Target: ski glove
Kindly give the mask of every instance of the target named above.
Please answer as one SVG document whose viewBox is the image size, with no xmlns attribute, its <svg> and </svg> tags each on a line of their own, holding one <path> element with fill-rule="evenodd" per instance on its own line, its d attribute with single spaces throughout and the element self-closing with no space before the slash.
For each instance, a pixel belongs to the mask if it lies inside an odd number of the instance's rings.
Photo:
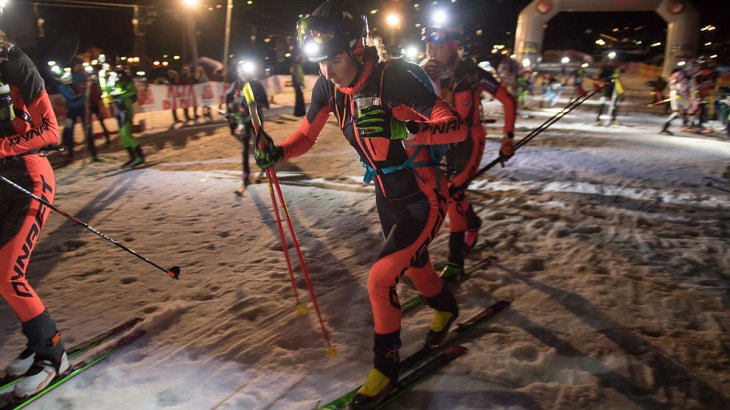
<svg viewBox="0 0 730 410">
<path fill-rule="evenodd" d="M 277 162 L 283 159 L 284 155 L 283 149 L 275 144 L 269 135 L 262 131 L 260 138 L 262 139 L 261 144 L 258 143 L 254 144 L 254 155 L 257 165 L 262 169 L 266 169 L 272 166 Z M 259 145 L 263 145 L 263 148 L 259 148 Z"/>
<path fill-rule="evenodd" d="M 501 140 L 501 144 L 499 153 L 499 157 L 501 165 L 504 166 L 504 163 L 508 160 L 513 156 L 515 151 L 513 137 L 514 139 L 514 133 L 511 131 L 505 133 Z"/>
<path fill-rule="evenodd" d="M 405 123 L 393 117 L 391 109 L 386 106 L 380 105 L 371 105 L 360 110 L 358 115 L 354 121 L 360 137 L 365 138 L 387 138 L 393 140 L 402 140 L 407 139 L 408 135 Z"/>
</svg>

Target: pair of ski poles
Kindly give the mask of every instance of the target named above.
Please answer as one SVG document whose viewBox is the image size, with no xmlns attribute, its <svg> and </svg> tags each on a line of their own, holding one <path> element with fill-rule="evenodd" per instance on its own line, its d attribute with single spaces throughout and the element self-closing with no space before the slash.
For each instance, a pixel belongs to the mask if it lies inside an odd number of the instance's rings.
<svg viewBox="0 0 730 410">
<path fill-rule="evenodd" d="M 166 269 L 113 239 L 95 228 L 63 211 L 43 198 L 39 197 L 21 186 L 3 176 L 0 176 L 0 180 L 25 194 L 49 208 L 67 219 L 81 226 L 102 238 L 110 242 L 118 247 L 144 261 L 158 269 L 164 272 L 170 277 L 177 280 L 181 272 L 180 267 L 176 265 L 168 269 Z"/>
<path fill-rule="evenodd" d="M 595 89 L 589 93 L 572 101 L 557 113 L 548 119 L 515 144 L 514 149 L 515 152 L 524 145 L 528 144 L 531 140 L 558 121 L 577 107 L 603 89 L 605 84 L 595 88 Z M 501 154 L 500 156 L 481 168 L 468 180 L 455 189 L 460 190 L 467 188 L 470 183 L 487 171 L 503 161 Z"/>
<path fill-rule="evenodd" d="M 334 356 L 336 352 L 322 317 L 314 290 L 299 244 L 282 192 L 279 181 L 274 168 L 272 166 L 265 169 L 268 187 L 271 197 L 275 218 L 277 222 L 278 230 L 297 306 L 296 310 L 300 314 L 308 313 L 308 308 L 300 301 L 286 237 L 283 229 L 283 225 L 279 207 L 283 211 L 300 266 L 318 319 L 323 337 L 327 345 L 327 356 Z M 253 145 L 262 150 L 267 142 L 263 135 L 262 124 L 251 85 L 248 81 L 244 87 L 243 91 L 255 133 Z"/>
</svg>

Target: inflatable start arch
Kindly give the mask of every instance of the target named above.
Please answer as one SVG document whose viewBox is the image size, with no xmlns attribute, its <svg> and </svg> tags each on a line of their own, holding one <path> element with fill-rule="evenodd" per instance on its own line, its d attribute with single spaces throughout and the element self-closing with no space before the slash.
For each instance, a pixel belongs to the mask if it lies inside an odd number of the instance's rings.
<svg viewBox="0 0 730 410">
<path fill-rule="evenodd" d="M 699 14 L 694 6 L 685 0 L 535 0 L 522 10 L 518 18 L 515 39 L 515 52 L 518 63 L 528 59 L 533 64 L 539 61 L 544 34 L 544 24 L 561 12 L 580 11 L 589 12 L 654 11 L 662 17 L 667 24 L 667 35 L 665 43 L 665 53 L 663 73 L 666 77 L 680 60 L 693 57 L 696 52 L 699 29 Z"/>
</svg>

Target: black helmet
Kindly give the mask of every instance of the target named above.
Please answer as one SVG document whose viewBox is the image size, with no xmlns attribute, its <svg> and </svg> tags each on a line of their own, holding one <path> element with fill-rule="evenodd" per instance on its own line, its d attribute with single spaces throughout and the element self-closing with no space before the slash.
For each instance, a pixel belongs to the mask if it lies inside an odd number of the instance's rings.
<svg viewBox="0 0 730 410">
<path fill-rule="evenodd" d="M 363 15 L 344 10 L 343 0 L 328 0 L 316 9 L 310 16 L 300 19 L 297 24 L 297 39 L 298 45 L 304 52 L 311 62 L 319 62 L 333 57 L 340 53 L 349 51 L 356 47 L 368 33 L 367 18 Z"/>
</svg>

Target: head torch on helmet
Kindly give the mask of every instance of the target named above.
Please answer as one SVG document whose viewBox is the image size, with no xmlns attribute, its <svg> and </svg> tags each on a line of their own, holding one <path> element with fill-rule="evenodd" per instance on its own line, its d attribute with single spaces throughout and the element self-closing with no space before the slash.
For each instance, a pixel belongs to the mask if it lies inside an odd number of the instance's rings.
<svg viewBox="0 0 730 410">
<path fill-rule="evenodd" d="M 443 27 L 430 26 L 422 27 L 421 38 L 422 41 L 428 43 L 443 43 L 447 42 L 454 41 L 460 44 L 464 43 L 463 42 L 463 35 L 459 32 L 454 29 L 447 29 Z"/>
<path fill-rule="evenodd" d="M 349 51 L 357 45 L 367 33 L 367 20 L 365 16 L 356 14 L 343 10 L 341 2 L 330 0 L 319 6 L 310 16 L 300 19 L 297 24 L 297 43 L 311 62 L 319 62 L 333 57 L 343 52 Z"/>
</svg>

